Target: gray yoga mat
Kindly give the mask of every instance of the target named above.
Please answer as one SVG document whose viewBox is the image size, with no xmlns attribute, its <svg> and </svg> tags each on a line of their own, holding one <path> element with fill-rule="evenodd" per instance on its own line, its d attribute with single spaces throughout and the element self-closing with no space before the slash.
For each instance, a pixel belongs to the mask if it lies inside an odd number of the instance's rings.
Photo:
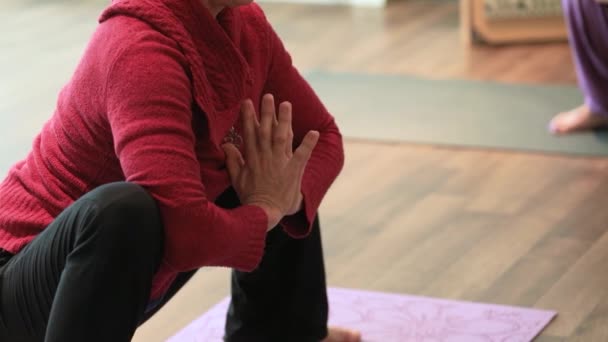
<svg viewBox="0 0 608 342">
<path fill-rule="evenodd" d="M 549 119 L 558 112 L 579 105 L 582 100 L 581 92 L 574 86 L 561 85 L 547 86 L 502 84 L 490 82 L 455 80 L 431 80 L 405 76 L 371 75 L 314 71 L 305 76 L 335 117 L 345 137 L 388 142 L 401 142 L 483 148 L 520 150 L 550 153 L 561 153 L 596 156 L 608 156 L 608 131 L 597 131 L 557 137 L 550 134 L 547 129 Z"/>
</svg>

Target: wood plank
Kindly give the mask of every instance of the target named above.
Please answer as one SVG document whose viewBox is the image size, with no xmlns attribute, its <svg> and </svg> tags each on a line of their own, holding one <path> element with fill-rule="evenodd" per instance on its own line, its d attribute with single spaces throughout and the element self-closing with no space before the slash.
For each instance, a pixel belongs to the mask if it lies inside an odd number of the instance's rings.
<svg viewBox="0 0 608 342">
<path fill-rule="evenodd" d="M 574 342 L 604 341 L 608 341 L 608 296 L 604 295 L 598 302 L 597 306 L 595 308 L 584 320 L 577 328 L 573 335 L 569 339 L 569 341 Z"/>
<path fill-rule="evenodd" d="M 506 272 L 494 282 L 490 288 L 482 295 L 478 297 L 481 301 L 530 307 L 534 305 L 562 276 L 589 248 L 589 244 L 573 239 L 554 237 L 550 236 L 542 240 L 523 256 Z"/>
<path fill-rule="evenodd" d="M 490 287 L 520 260 L 531 252 L 540 241 L 550 234 L 554 224 L 563 218 L 566 213 L 577 205 L 578 201 L 585 198 L 591 190 L 572 186 L 561 188 L 563 195 L 552 196 L 528 210 L 507 215 L 487 226 L 491 233 L 486 238 L 482 239 L 472 248 L 464 253 L 459 254 L 458 261 L 437 276 L 425 291 L 428 295 L 453 298 L 476 300 L 483 298 L 483 294 L 489 291 Z M 543 177 L 540 173 L 534 178 L 538 181 L 546 179 L 551 177 Z M 522 197 L 527 197 L 526 188 L 519 188 Z M 521 177 L 513 177 L 514 180 Z"/>
<path fill-rule="evenodd" d="M 608 273 L 603 271 L 608 261 L 608 234 L 604 234 L 578 261 L 572 268 L 568 270 L 558 282 L 545 294 L 541 297 L 536 306 L 555 310 L 559 312 L 558 318 L 549 326 L 547 333 L 556 336 L 567 337 L 574 333 L 579 325 L 583 323 L 586 317 L 593 312 L 600 303 L 600 299 L 608 295 Z"/>
<path fill-rule="evenodd" d="M 464 203 L 462 198 L 438 196 L 433 195 L 420 200 L 411 209 L 395 213 L 383 226 L 374 226 L 376 231 L 368 233 L 364 239 L 359 238 L 362 234 L 352 234 L 357 238 L 350 239 L 350 247 L 342 246 L 340 255 L 328 258 L 329 282 L 343 286 L 359 287 L 375 289 L 381 289 L 374 282 L 378 279 L 388 274 L 386 268 L 390 265 L 403 259 L 403 255 L 421 241 L 433 235 L 433 229 L 440 227 L 442 221 L 458 212 Z M 335 243 L 338 239 L 326 233 L 326 251 L 336 247 Z M 349 228 L 327 224 L 325 231 Z M 398 280 L 403 275 L 403 271 L 399 276 L 395 275 Z M 367 226 L 364 221 L 363 228 Z M 393 242 L 387 245 L 389 241 Z"/>
</svg>

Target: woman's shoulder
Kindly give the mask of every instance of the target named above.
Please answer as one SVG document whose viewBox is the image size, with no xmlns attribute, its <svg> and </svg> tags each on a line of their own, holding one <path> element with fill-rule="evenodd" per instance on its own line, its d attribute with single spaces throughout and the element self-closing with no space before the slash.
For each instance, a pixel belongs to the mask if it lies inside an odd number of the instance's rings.
<svg viewBox="0 0 608 342">
<path fill-rule="evenodd" d="M 181 77 L 186 74 L 187 64 L 182 52 L 175 41 L 167 37 L 145 22 L 129 16 L 115 16 L 100 23 L 93 34 L 69 83 L 81 92 L 85 89 L 95 89 L 96 94 L 103 97 L 107 92 L 109 86 L 114 86 L 117 81 L 125 83 L 132 83 L 136 80 L 149 79 L 155 77 L 159 80 L 166 77 Z"/>
<path fill-rule="evenodd" d="M 170 56 L 172 60 L 185 67 L 183 55 L 176 42 L 155 29 L 145 22 L 129 16 L 117 16 L 101 22 L 93 34 L 83 55 L 76 74 L 85 77 L 89 76 L 102 80 L 108 77 L 119 61 L 123 61 L 135 58 L 140 65 L 158 64 L 158 60 L 167 60 L 158 57 Z"/>
<path fill-rule="evenodd" d="M 142 44 L 151 43 L 159 44 L 177 48 L 178 44 L 176 42 L 155 29 L 149 24 L 137 18 L 126 16 L 117 16 L 101 22 L 93 36 L 91 43 L 103 45 L 110 51 L 123 51 L 129 48 L 132 48 Z"/>
</svg>

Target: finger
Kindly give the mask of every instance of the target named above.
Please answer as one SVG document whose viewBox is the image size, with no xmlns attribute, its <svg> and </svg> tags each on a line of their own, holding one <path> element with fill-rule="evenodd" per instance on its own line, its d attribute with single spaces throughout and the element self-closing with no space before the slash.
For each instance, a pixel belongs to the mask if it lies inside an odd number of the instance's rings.
<svg viewBox="0 0 608 342">
<path fill-rule="evenodd" d="M 295 188 L 293 192 L 296 196 L 293 200 L 292 206 L 291 207 L 292 209 L 291 214 L 294 214 L 301 209 L 301 206 L 303 201 L 303 197 L 301 193 L 301 186 L 305 172 L 306 168 L 304 164 L 304 167 L 300 167 L 297 174 L 295 178 L 296 180 Z"/>
<path fill-rule="evenodd" d="M 300 168 L 304 168 L 309 159 L 318 141 L 320 134 L 316 131 L 309 131 L 304 138 L 302 142 L 299 147 L 295 150 L 293 159 L 298 163 Z"/>
<path fill-rule="evenodd" d="M 293 156 L 293 137 L 294 139 L 293 126 L 291 125 L 290 124 L 287 137 L 287 141 L 285 145 L 285 152 L 288 158 L 292 158 Z"/>
<path fill-rule="evenodd" d="M 285 152 L 288 158 L 291 158 L 293 155 L 293 140 L 294 136 L 293 129 L 293 110 L 290 102 L 289 105 L 289 109 L 291 121 L 290 122 L 287 136 L 287 140 L 285 146 Z"/>
<path fill-rule="evenodd" d="M 289 133 L 291 129 L 291 104 L 288 102 L 284 102 L 279 105 L 278 123 L 275 128 L 273 134 L 273 148 L 274 152 L 278 155 L 283 152 L 287 150 L 286 145 L 288 143 Z"/>
<path fill-rule="evenodd" d="M 258 143 L 260 147 L 263 151 L 270 151 L 272 144 L 272 136 L 274 123 L 276 119 L 275 114 L 275 109 L 274 98 L 271 94 L 267 94 L 262 97 L 260 127 L 258 131 Z"/>
<path fill-rule="evenodd" d="M 256 134 L 257 128 L 257 121 L 255 116 L 255 112 L 253 104 L 251 100 L 246 100 L 242 102 L 241 111 L 241 115 L 243 126 L 243 136 L 245 152 L 245 156 L 247 160 L 252 161 L 257 158 L 257 138 Z"/>
<path fill-rule="evenodd" d="M 234 184 L 236 180 L 237 180 L 242 168 L 244 165 L 244 161 L 240 152 L 236 147 L 236 146 L 230 143 L 221 145 L 223 150 L 226 156 L 226 166 L 232 183 Z"/>
</svg>

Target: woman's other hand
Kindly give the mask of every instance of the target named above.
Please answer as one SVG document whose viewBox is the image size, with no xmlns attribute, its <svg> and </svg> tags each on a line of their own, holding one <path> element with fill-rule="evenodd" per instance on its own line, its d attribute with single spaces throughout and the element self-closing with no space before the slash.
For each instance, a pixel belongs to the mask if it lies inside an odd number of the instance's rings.
<svg viewBox="0 0 608 342">
<path fill-rule="evenodd" d="M 311 154 L 317 143 L 319 136 L 318 131 L 309 131 L 294 152 L 292 148 L 293 140 L 291 103 L 287 102 L 280 103 L 278 117 L 275 112 L 274 97 L 267 93 L 262 99 L 260 121 L 258 121 L 253 104 L 250 100 L 243 101 L 241 112 L 244 134 L 244 158 L 233 144 L 223 144 L 227 159 L 226 162 L 231 181 L 239 197 L 242 204 L 259 206 L 266 211 L 269 219 L 269 229 L 273 229 L 284 216 L 294 214 L 300 209 L 302 200 L 301 183 L 305 168 Z"/>
</svg>

